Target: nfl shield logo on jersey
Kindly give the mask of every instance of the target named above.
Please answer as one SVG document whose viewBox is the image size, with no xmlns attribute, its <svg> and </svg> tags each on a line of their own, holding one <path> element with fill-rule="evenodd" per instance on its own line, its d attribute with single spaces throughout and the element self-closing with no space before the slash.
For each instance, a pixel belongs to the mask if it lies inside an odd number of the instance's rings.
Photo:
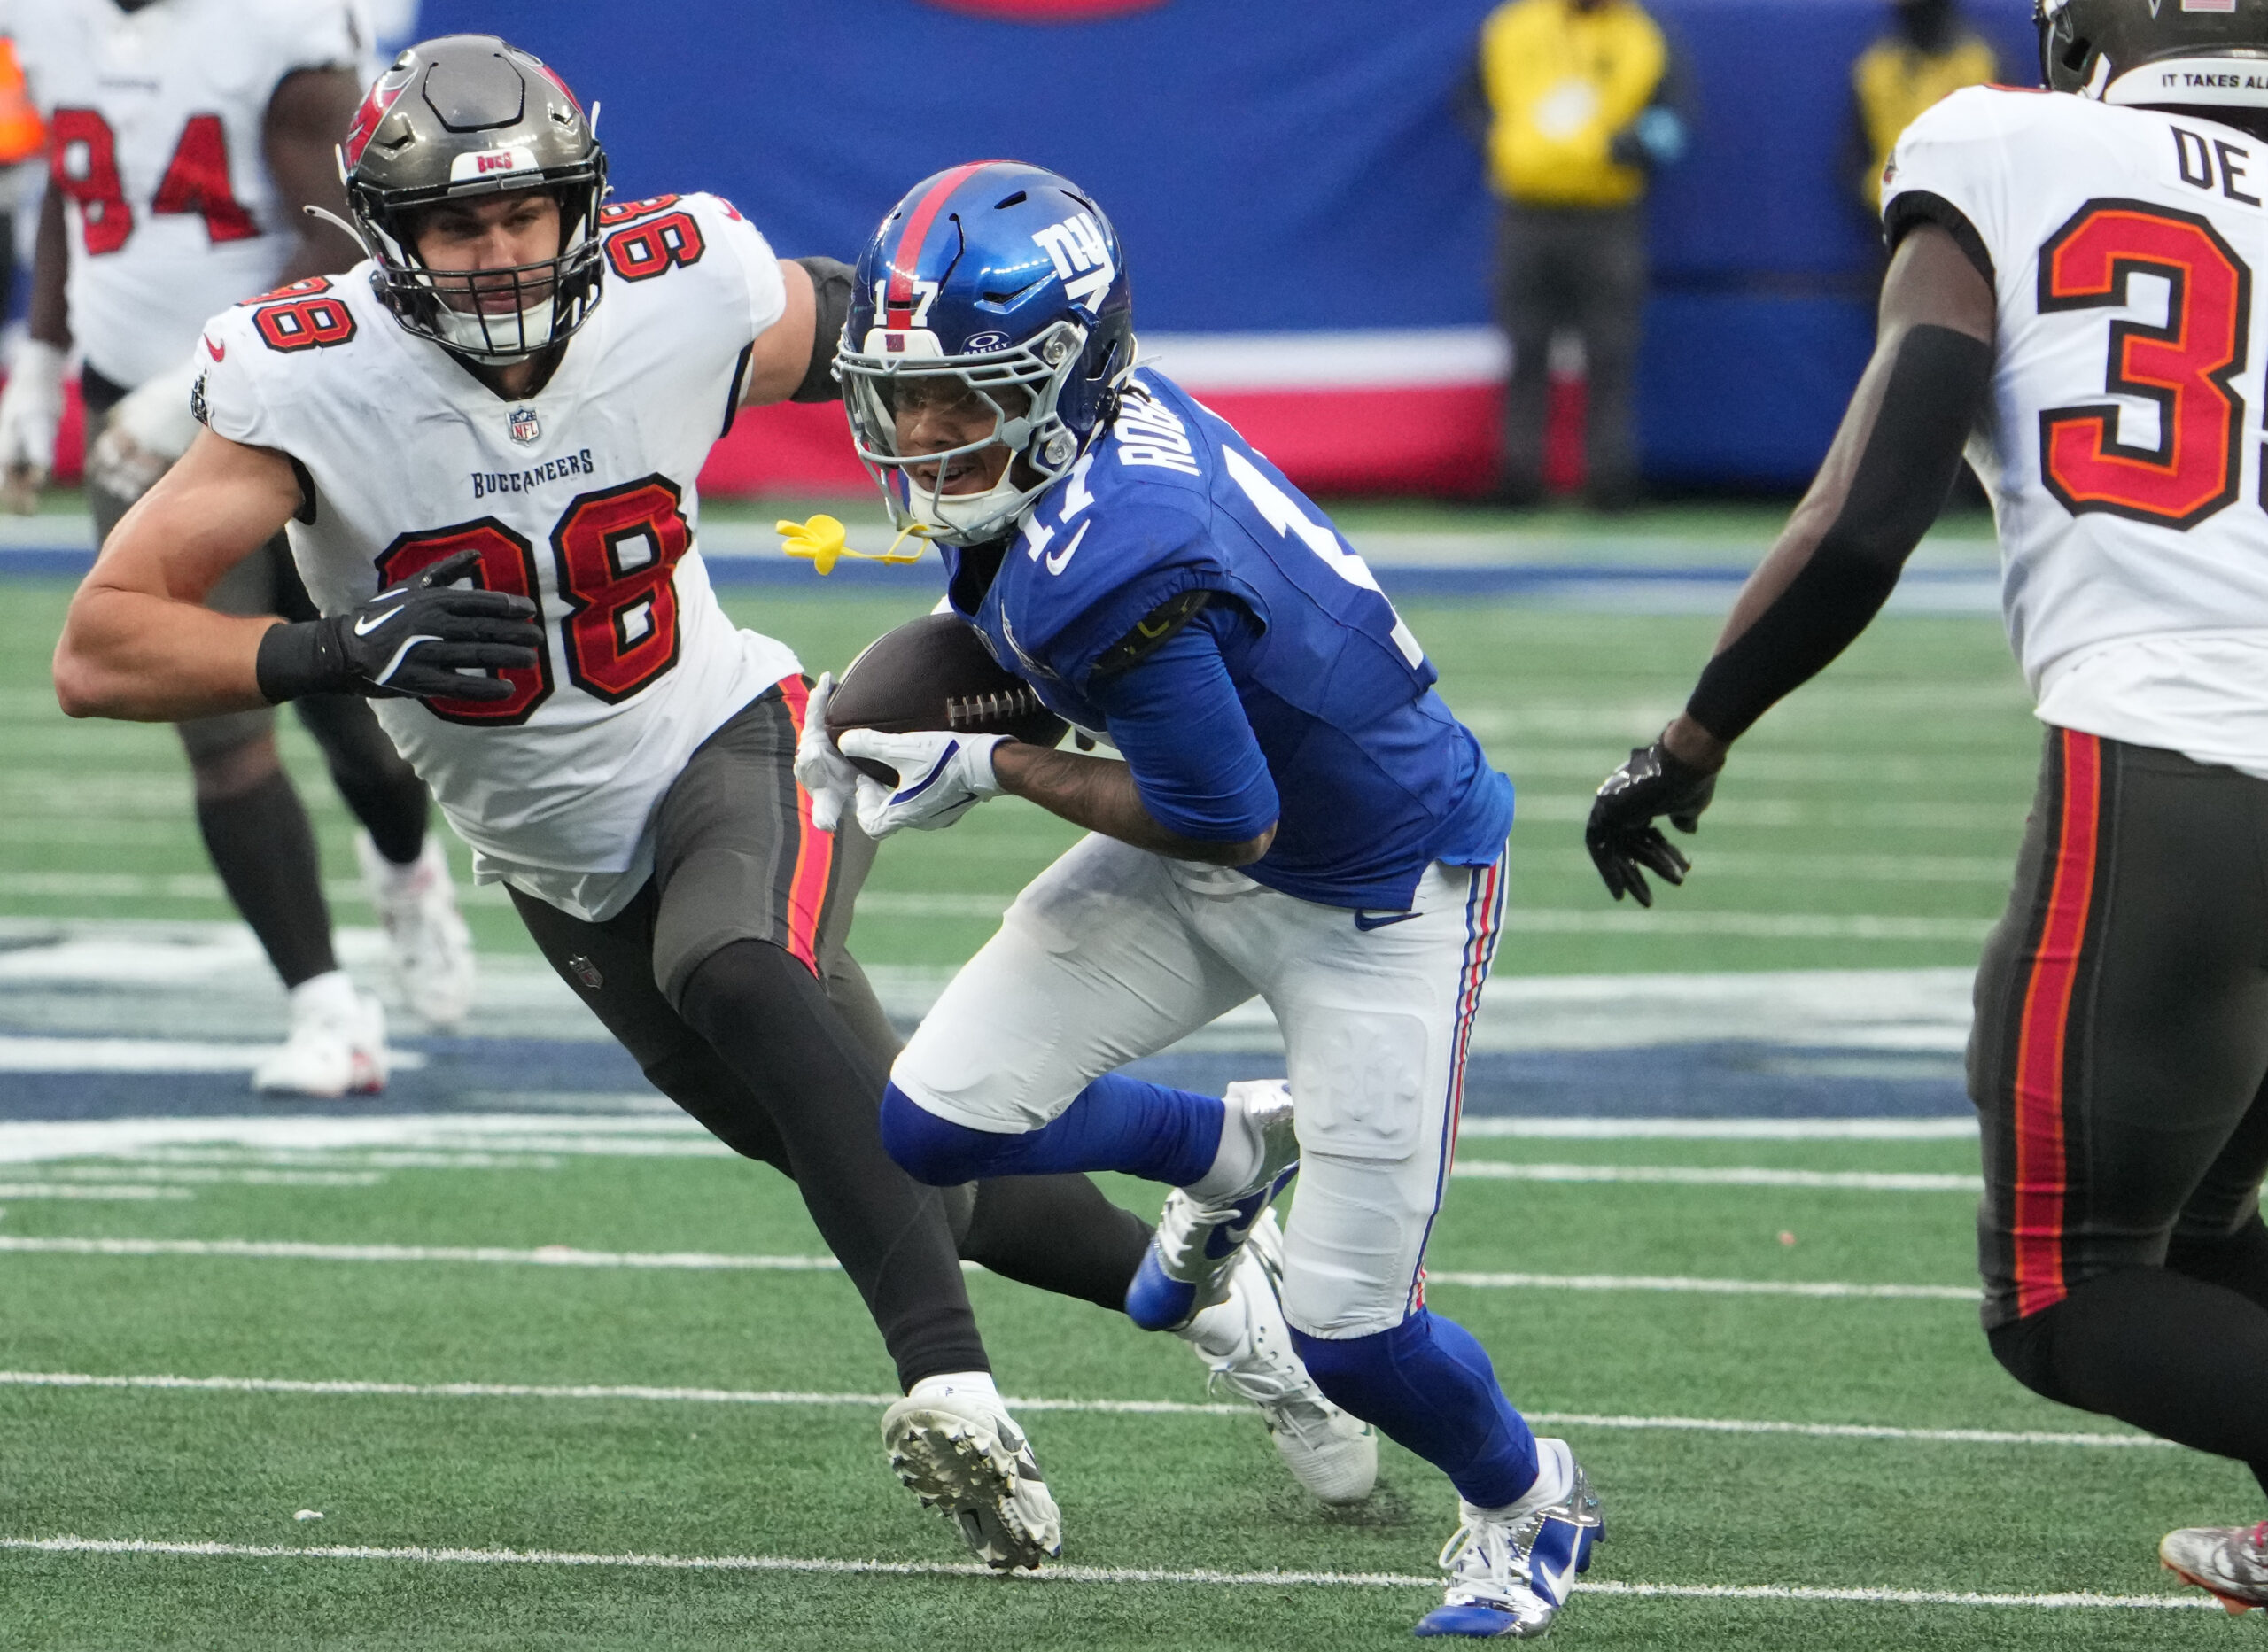
<svg viewBox="0 0 2268 1652">
<path fill-rule="evenodd" d="M 537 413 L 532 408 L 520 408 L 513 411 L 509 415 L 509 427 L 510 438 L 516 444 L 529 445 L 538 440 L 540 435 L 540 426 Z"/>
</svg>

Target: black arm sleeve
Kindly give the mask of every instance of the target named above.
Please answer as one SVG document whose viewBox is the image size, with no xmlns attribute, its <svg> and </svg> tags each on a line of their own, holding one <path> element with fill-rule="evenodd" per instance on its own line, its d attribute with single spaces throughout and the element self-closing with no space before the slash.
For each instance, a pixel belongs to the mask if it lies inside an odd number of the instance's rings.
<svg viewBox="0 0 2268 1652">
<path fill-rule="evenodd" d="M 1839 515 L 1801 570 L 1744 632 L 1708 663 L 1685 710 L 1716 739 L 1729 742 L 1744 732 L 1775 702 L 1820 671 L 1859 635 L 1887 600 L 1909 555 L 1936 518 L 1954 478 L 1965 441 L 1984 402 L 1993 359 L 1991 345 L 1968 334 L 1938 326 L 1918 326 L 1903 339 L 1875 424 Z"/>
<path fill-rule="evenodd" d="M 789 398 L 796 402 L 820 402 L 841 399 L 842 390 L 832 371 L 835 353 L 849 311 L 852 289 L 851 267 L 834 259 L 813 256 L 793 260 L 804 268 L 812 280 L 816 306 L 812 356 L 804 376 Z"/>
</svg>

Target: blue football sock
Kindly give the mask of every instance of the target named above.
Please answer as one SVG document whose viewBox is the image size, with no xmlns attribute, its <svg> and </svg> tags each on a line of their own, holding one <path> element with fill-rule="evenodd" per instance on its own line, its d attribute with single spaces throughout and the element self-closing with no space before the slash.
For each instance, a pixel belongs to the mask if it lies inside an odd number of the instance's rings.
<svg viewBox="0 0 2268 1652">
<path fill-rule="evenodd" d="M 1462 1325 L 1420 1309 L 1392 1330 L 1355 1338 L 1330 1340 L 1292 1330 L 1293 1345 L 1325 1394 L 1340 1406 L 1441 1470 L 1469 1504 L 1497 1509 L 1517 1501 L 1534 1484 L 1540 1469 L 1532 1430 L 1502 1393 L 1485 1349 Z"/>
<path fill-rule="evenodd" d="M 1060 1116 L 1037 1131 L 1002 1134 L 971 1128 L 929 1113 L 894 1084 L 888 1087 L 882 1103 L 882 1138 L 891 1158 L 917 1179 L 938 1186 L 1004 1175 L 1106 1170 L 1122 1172 L 1175 1187 L 1200 1178 L 1217 1155 L 1226 1111 L 1223 1100 L 1112 1073 L 1091 1082 Z"/>
</svg>

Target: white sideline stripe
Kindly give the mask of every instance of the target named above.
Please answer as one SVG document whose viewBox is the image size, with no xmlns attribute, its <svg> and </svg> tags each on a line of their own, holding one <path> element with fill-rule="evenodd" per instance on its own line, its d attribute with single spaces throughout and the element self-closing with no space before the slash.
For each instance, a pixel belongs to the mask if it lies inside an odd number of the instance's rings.
<svg viewBox="0 0 2268 1652">
<path fill-rule="evenodd" d="M 1550 1289 L 1590 1291 L 1626 1291 L 1697 1294 L 1943 1300 L 1975 1304 L 1982 1293 L 1973 1287 L 1919 1284 L 1754 1281 L 1663 1276 L 1563 1276 L 1511 1272 L 1428 1271 L 1424 1275 L 1427 1284 L 1486 1289 Z"/>
<path fill-rule="evenodd" d="M 0 1073 L 248 1073 L 274 1051 L 275 1044 L 103 1037 L 79 1038 L 37 1035 L 0 1035 Z M 424 1066 L 426 1057 L 419 1051 L 394 1049 L 389 1051 L 389 1064 L 399 1071 L 416 1070 Z"/>
<path fill-rule="evenodd" d="M 1631 1183 L 1705 1186 L 1751 1186 L 1891 1191 L 1945 1191 L 1974 1193 L 1983 1190 L 1982 1177 L 1953 1173 L 1826 1171 L 1739 1167 L 1625 1166 L 1545 1163 L 1520 1164 L 1493 1160 L 1458 1160 L 1450 1172 L 1456 1177 L 1560 1183 Z"/>
<path fill-rule="evenodd" d="M 895 1402 L 897 1394 L 734 1390 L 629 1384 L 414 1384 L 377 1381 L 0 1371 L 0 1386 L 270 1393 L 313 1396 L 632 1400 L 699 1404 L 881 1408 Z M 1914 1428 L 1891 1425 L 1607 1415 L 1532 1411 L 1524 1414 L 1531 1423 L 1612 1430 L 1786 1435 L 1810 1438 L 2047 1446 L 2175 1448 L 2171 1442 L 2140 1434 Z M 1244 1417 L 1252 1408 L 1243 1404 L 1010 1396 L 1005 1402 L 1020 1412 Z"/>
<path fill-rule="evenodd" d="M 835 1271 L 841 1266 L 832 1256 L 736 1255 L 697 1253 L 633 1253 L 588 1251 L 567 1246 L 545 1246 L 533 1249 L 327 1244 L 293 1241 L 167 1240 L 0 1236 L 0 1253 L 120 1256 L 169 1256 L 399 1263 L 440 1262 L 596 1268 L 687 1270 Z"/>
<path fill-rule="evenodd" d="M 43 1183 L 0 1183 L 0 1199 L 35 1200 L 50 1199 L 89 1201 L 137 1201 L 190 1198 L 194 1196 L 189 1188 L 128 1183 L 96 1184 Z"/>
<path fill-rule="evenodd" d="M 324 1244 L 315 1242 L 0 1236 L 0 1253 L 150 1257 L 164 1256 L 401 1263 L 436 1262 L 665 1270 L 836 1271 L 840 1263 L 827 1256 L 612 1253 L 551 1245 L 532 1249 Z M 1427 1272 L 1428 1284 L 1491 1289 L 1626 1290 L 1709 1294 L 1908 1299 L 1976 1302 L 1980 1293 L 1971 1287 L 1910 1284 L 1729 1280 L 1656 1276 L 1565 1276 L 1522 1273 Z"/>
<path fill-rule="evenodd" d="M 94 1539 L 68 1535 L 43 1538 L 0 1537 L 0 1549 L 55 1554 L 392 1562 L 923 1577 L 998 1578 L 1001 1575 L 973 1563 L 959 1563 L 824 1559 L 765 1555 L 687 1556 L 631 1553 L 609 1555 L 543 1550 L 351 1547 L 297 1547 L 128 1539 Z M 2205 1595 L 2107 1595 L 2086 1593 L 2027 1594 L 1768 1585 L 1679 1585 L 1603 1581 L 1576 1583 L 1577 1593 L 1605 1596 L 2040 1609 L 2218 1609 L 2218 1602 Z M 1401 1574 L 1301 1571 L 1231 1572 L 1213 1571 L 1054 1566 L 1037 1572 L 1008 1574 L 1015 1584 L 1176 1584 L 1239 1587 L 1325 1586 L 1438 1590 L 1440 1578 Z"/>
<path fill-rule="evenodd" d="M 1715 1119 L 1625 1119 L 1576 1117 L 1477 1117 L 1467 1114 L 1459 1125 L 1461 1137 L 1594 1140 L 1651 1140 L 1929 1141 L 1976 1139 L 1978 1128 L 1974 1115 L 1914 1118 Z"/>
</svg>

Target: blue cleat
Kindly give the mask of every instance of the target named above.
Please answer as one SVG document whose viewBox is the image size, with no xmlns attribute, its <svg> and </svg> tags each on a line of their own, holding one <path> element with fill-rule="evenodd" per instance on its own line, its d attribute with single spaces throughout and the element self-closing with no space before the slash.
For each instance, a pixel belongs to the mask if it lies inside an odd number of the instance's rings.
<svg viewBox="0 0 2268 1652">
<path fill-rule="evenodd" d="M 1441 1553 L 1439 1563 L 1450 1574 L 1445 1604 L 1422 1617 L 1413 1632 L 1418 1637 L 1538 1638 L 1546 1633 L 1571 1593 L 1574 1577 L 1588 1570 L 1594 1547 L 1604 1535 L 1598 1497 L 1563 1441 L 1538 1439 L 1539 1449 L 1564 1455 L 1572 1477 L 1567 1495 L 1554 1503 L 1487 1512 L 1461 1502 L 1462 1523 Z"/>
<path fill-rule="evenodd" d="M 1182 1189 L 1170 1193 L 1145 1256 L 1125 1294 L 1125 1312 L 1139 1328 L 1166 1331 L 1185 1326 L 1198 1313 L 1227 1299 L 1231 1276 L 1247 1237 L 1273 1201 L 1297 1173 L 1299 1154 L 1290 1090 L 1281 1080 L 1231 1084 L 1224 1097 L 1230 1113 L 1224 1128 L 1244 1128 L 1259 1142 L 1259 1167 L 1247 1184 L 1213 1201 L 1201 1203 Z"/>
</svg>

